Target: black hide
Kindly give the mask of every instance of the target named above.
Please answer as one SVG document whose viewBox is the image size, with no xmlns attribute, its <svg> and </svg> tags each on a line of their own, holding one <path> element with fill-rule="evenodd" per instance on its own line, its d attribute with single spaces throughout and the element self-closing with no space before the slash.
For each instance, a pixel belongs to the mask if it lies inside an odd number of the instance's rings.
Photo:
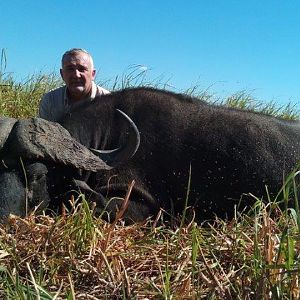
<svg viewBox="0 0 300 300">
<path fill-rule="evenodd" d="M 252 204 L 255 198 L 246 195 L 250 193 L 266 199 L 266 184 L 271 195 L 276 194 L 282 185 L 284 177 L 296 167 L 300 156 L 300 122 L 287 121 L 261 114 L 212 105 L 183 95 L 150 88 L 138 88 L 118 91 L 83 104 L 70 113 L 62 123 L 73 137 L 57 124 L 38 119 L 22 120 L 7 119 L 0 123 L 1 136 L 0 197 L 0 217 L 6 216 L 10 213 L 25 215 L 27 205 L 30 209 L 41 203 L 41 210 L 50 203 L 50 207 L 59 207 L 65 195 L 76 186 L 85 193 L 88 200 L 97 202 L 97 212 L 106 209 L 110 219 L 114 218 L 130 183 L 135 181 L 128 208 L 124 217 L 126 221 L 140 221 L 157 214 L 160 208 L 176 214 L 183 211 L 186 197 L 189 206 L 193 207 L 198 221 L 211 218 L 215 215 L 222 217 L 232 217 L 236 203 L 241 209 Z M 108 160 L 115 167 L 111 168 L 100 159 L 94 156 L 87 148 L 106 149 L 122 147 L 131 136 L 128 124 L 115 109 L 123 111 L 134 121 L 140 132 L 140 148 L 130 160 L 127 151 L 118 153 L 118 163 Z M 21 166 L 19 156 L 22 156 L 25 172 Z"/>
<path fill-rule="evenodd" d="M 134 179 L 136 183 L 127 212 L 127 218 L 138 221 L 157 213 L 160 208 L 179 213 L 183 210 L 186 197 L 189 177 L 192 179 L 188 197 L 188 205 L 195 209 L 197 221 L 212 218 L 215 214 L 221 217 L 232 216 L 236 204 L 240 203 L 240 209 L 252 203 L 254 198 L 241 195 L 251 193 L 259 197 L 265 196 L 265 184 L 271 193 L 277 193 L 283 182 L 283 175 L 287 175 L 296 165 L 300 156 L 300 122 L 287 121 L 262 114 L 208 104 L 184 95 L 148 88 L 138 88 L 119 91 L 99 98 L 76 109 L 61 123 L 74 138 L 86 146 L 98 149 L 108 149 L 121 145 L 126 139 L 128 129 L 116 112 L 116 108 L 122 110 L 132 118 L 140 131 L 141 143 L 138 151 L 131 160 L 109 171 L 94 173 L 88 173 L 83 177 L 91 188 L 108 198 L 112 196 L 124 197 L 128 184 Z M 97 198 L 93 192 L 90 198 L 98 202 L 99 207 L 107 206 L 102 197 Z M 109 210 L 115 213 L 117 200 L 109 204 Z"/>
<path fill-rule="evenodd" d="M 50 202 L 50 197 L 48 193 L 48 188 L 47 175 L 48 171 L 45 165 L 40 163 L 35 163 L 29 164 L 24 168 L 19 163 L 19 167 L 8 170 L 3 169 L 0 173 L 0 189 L 1 193 L 0 198 L 0 220 L 4 219 L 10 214 L 25 216 L 31 209 L 36 208 L 36 212 L 40 212 L 48 206 Z"/>
</svg>

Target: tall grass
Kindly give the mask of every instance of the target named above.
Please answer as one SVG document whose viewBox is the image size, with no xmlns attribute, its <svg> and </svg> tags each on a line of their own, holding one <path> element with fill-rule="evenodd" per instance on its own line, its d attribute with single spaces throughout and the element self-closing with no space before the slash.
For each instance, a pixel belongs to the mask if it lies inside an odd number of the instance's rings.
<svg viewBox="0 0 300 300">
<path fill-rule="evenodd" d="M 54 73 L 45 75 L 41 73 L 28 76 L 19 81 L 15 80 L 14 74 L 6 71 L 7 65 L 6 53 L 3 48 L 1 52 L 0 69 L 0 115 L 18 118 L 32 117 L 37 115 L 39 101 L 44 93 L 62 84 L 61 79 Z"/>
<path fill-rule="evenodd" d="M 260 201 L 259 195 L 255 195 L 256 203 L 248 212 L 241 213 L 237 211 L 233 219 L 229 221 L 216 219 L 209 223 L 198 224 L 194 221 L 186 222 L 184 214 L 181 220 L 174 220 L 171 225 L 161 222 L 164 212 L 155 220 L 148 220 L 142 224 L 123 226 L 121 210 L 115 223 L 110 224 L 96 217 L 86 201 L 84 195 L 79 195 L 77 199 L 73 199 L 70 211 L 63 210 L 60 216 L 53 217 L 31 214 L 24 219 L 12 215 L 6 224 L 0 225 L 0 299 L 296 299 L 300 298 L 299 269 L 300 246 L 299 241 L 300 218 L 295 177 L 300 175 L 296 172 L 288 177 L 277 197 L 269 198 L 268 204 Z M 6 72 L 7 65 L 5 55 L 2 51 L 0 79 L 0 115 L 19 118 L 34 116 L 37 112 L 38 103 L 43 93 L 61 84 L 60 78 L 54 74 L 45 75 L 41 74 L 30 76 L 19 83 L 15 81 L 13 74 Z M 243 90 L 222 101 L 222 104 L 292 118 L 298 117 L 292 106 L 278 108 L 274 105 L 262 105 Z M 128 72 L 110 82 L 112 89 L 141 85 L 148 85 L 165 88 L 169 85 L 147 80 L 147 70 L 134 65 Z M 202 100 L 213 102 L 217 101 L 212 95 L 195 87 L 186 91 Z M 291 200 L 295 202 L 294 208 L 282 209 L 279 203 L 285 203 Z M 123 207 L 130 198 L 130 187 Z"/>
<path fill-rule="evenodd" d="M 230 96 L 226 99 L 220 102 L 225 106 L 234 107 L 241 109 L 254 111 L 287 119 L 294 120 L 299 119 L 299 112 L 297 109 L 296 104 L 289 103 L 279 106 L 276 102 L 272 101 L 266 103 L 258 100 L 254 98 L 250 93 L 245 90 L 237 92 Z"/>
<path fill-rule="evenodd" d="M 80 204 L 64 215 L 55 218 L 31 215 L 24 219 L 12 217 L 9 223 L 0 227 L 1 246 L 0 263 L 0 294 L 10 299 L 68 299 L 162 299 L 296 299 L 300 296 L 299 279 L 299 228 L 292 213 L 281 211 L 275 203 L 265 204 L 260 202 L 249 214 L 237 215 L 231 222 L 215 219 L 214 223 L 198 225 L 194 222 L 181 226 L 158 225 L 150 221 L 125 227 L 120 219 L 113 226 L 94 216 L 81 194 Z"/>
<path fill-rule="evenodd" d="M 151 70 L 141 65 L 131 65 L 120 75 L 115 76 L 115 78 L 103 81 L 97 81 L 97 84 L 103 85 L 111 91 L 138 86 L 145 86 L 173 90 L 187 94 L 198 98 L 201 100 L 216 104 L 259 112 L 280 117 L 287 119 L 299 119 L 299 112 L 295 104 L 290 103 L 279 106 L 273 101 L 267 103 L 256 99 L 250 93 L 245 90 L 239 91 L 225 99 L 221 99 L 209 92 L 211 87 L 203 89 L 196 85 L 181 91 L 175 90 L 170 81 L 162 76 L 150 79 L 149 74 Z M 2 48 L 0 60 L 0 115 L 18 118 L 32 117 L 37 115 L 39 102 L 43 94 L 62 85 L 63 81 L 58 74 L 53 72 L 48 74 L 40 73 L 29 75 L 27 77 L 17 81 L 13 73 L 6 71 L 7 67 L 6 51 Z"/>
</svg>

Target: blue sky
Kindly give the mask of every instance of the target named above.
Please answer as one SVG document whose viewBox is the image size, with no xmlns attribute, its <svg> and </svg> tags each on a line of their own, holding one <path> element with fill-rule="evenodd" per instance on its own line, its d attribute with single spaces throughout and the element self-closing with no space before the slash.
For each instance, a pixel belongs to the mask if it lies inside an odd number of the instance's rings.
<svg viewBox="0 0 300 300">
<path fill-rule="evenodd" d="M 148 79 L 159 77 L 162 82 L 166 82 L 179 92 L 197 85 L 202 90 L 209 89 L 210 93 L 220 97 L 225 97 L 241 90 L 246 90 L 257 99 L 268 102 L 272 100 L 279 104 L 300 103 L 300 1 L 296 0 L 235 1 L 231 0 L 189 1 L 149 0 L 65 1 L 61 0 L 43 1 L 19 1 L 11 0 L 1 4 L 0 17 L 0 49 L 5 48 L 7 59 L 7 71 L 12 72 L 15 77 L 21 79 L 38 72 L 51 72 L 59 70 L 61 56 L 65 50 L 75 47 L 85 48 L 93 55 L 96 68 L 98 72 L 97 81 L 111 80 L 127 71 L 130 65 L 142 65 L 148 68 Z"/>
</svg>

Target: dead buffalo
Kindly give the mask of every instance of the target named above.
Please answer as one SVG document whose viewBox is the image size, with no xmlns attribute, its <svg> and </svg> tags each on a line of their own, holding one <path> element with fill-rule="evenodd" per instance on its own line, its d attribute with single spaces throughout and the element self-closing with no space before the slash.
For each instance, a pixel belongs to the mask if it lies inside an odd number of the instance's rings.
<svg viewBox="0 0 300 300">
<path fill-rule="evenodd" d="M 30 151 L 21 150 L 16 153 L 10 149 L 21 149 L 28 138 L 21 139 L 17 147 L 14 142 L 16 134 L 10 133 L 11 140 L 5 142 L 1 153 L 4 163 L 14 161 L 16 157 L 24 155 L 26 159 L 25 169 L 29 166 L 28 174 L 33 174 L 38 169 L 42 179 L 47 178 L 39 185 L 34 178 L 35 194 L 38 186 L 42 186 L 47 192 L 46 202 L 55 203 L 50 187 L 54 186 L 56 191 L 67 192 L 74 182 L 100 210 L 105 208 L 113 218 L 126 193 L 129 183 L 135 179 L 135 185 L 130 197 L 129 206 L 124 217 L 128 220 L 139 221 L 156 214 L 162 208 L 171 213 L 181 213 L 186 203 L 195 210 L 197 220 L 209 219 L 215 215 L 222 217 L 232 216 L 236 203 L 243 207 L 253 204 L 253 198 L 246 195 L 250 193 L 259 196 L 266 196 L 266 185 L 271 194 L 277 193 L 283 182 L 283 176 L 288 174 L 297 164 L 300 157 L 300 127 L 299 122 L 284 120 L 262 114 L 208 104 L 197 99 L 180 94 L 149 88 L 136 88 L 117 91 L 88 103 L 84 103 L 71 112 L 61 123 L 72 136 L 71 145 L 62 143 L 65 133 L 53 134 L 53 122 L 47 129 L 43 126 L 46 136 L 53 136 L 51 153 L 58 148 L 54 155 L 49 155 L 49 150 L 45 147 L 37 146 L 38 151 L 33 156 Z M 76 153 L 77 141 L 87 152 L 92 161 L 96 160 L 89 149 L 96 155 L 100 150 L 101 166 L 87 168 Z M 33 124 L 29 143 L 36 144 L 35 130 Z M 60 159 L 60 154 L 64 157 L 76 157 L 80 162 Z M 135 125 L 122 116 L 117 110 L 122 111 L 132 119 Z M 10 163 L 8 169 L 4 169 L 5 179 L 9 183 Z M 141 137 L 131 134 L 136 124 Z M 13 171 L 14 177 L 19 178 L 21 171 Z M 23 180 L 17 184 L 19 191 L 24 184 Z M 0 192 L 4 190 L 0 175 Z M 71 148 L 73 155 L 66 155 Z M 46 168 L 40 166 L 35 163 L 42 163 Z M 18 136 L 26 135 L 19 132 Z"/>
<path fill-rule="evenodd" d="M 183 212 L 186 197 L 188 197 L 188 205 L 194 208 L 198 220 L 208 219 L 216 215 L 223 217 L 232 215 L 236 204 L 240 203 L 240 208 L 252 204 L 254 198 L 241 195 L 251 193 L 258 196 L 266 196 L 266 185 L 271 194 L 277 193 L 283 183 L 283 176 L 288 174 L 296 165 L 300 157 L 300 126 L 299 122 L 280 119 L 262 114 L 209 104 L 185 95 L 149 88 L 135 88 L 118 91 L 86 104 L 70 113 L 62 123 L 75 139 L 87 147 L 97 149 L 110 149 L 123 144 L 127 137 L 127 127 L 115 112 L 117 108 L 124 112 L 134 121 L 140 132 L 140 147 L 132 159 L 109 170 L 88 174 L 83 178 L 94 191 L 108 199 L 114 196 L 124 197 L 128 184 L 134 179 L 136 183 L 127 212 L 127 217 L 136 220 L 142 220 L 151 215 L 155 215 L 160 208 L 177 213 Z M 115 213 L 117 201 L 108 202 L 108 210 Z M 189 179 L 191 180 L 189 190 L 187 191 Z"/>
<path fill-rule="evenodd" d="M 78 188 L 78 185 L 85 187 L 82 182 L 75 179 L 81 171 L 87 171 L 98 172 L 112 168 L 100 158 L 101 154 L 94 155 L 91 151 L 72 138 L 67 130 L 57 123 L 53 123 L 42 119 L 37 118 L 18 120 L 11 118 L 1 118 L 0 121 L 0 155 L 1 159 L 0 170 L 0 220 L 6 218 L 9 214 L 13 214 L 23 216 L 29 211 L 35 208 L 38 212 L 50 207 L 60 206 L 63 199 L 69 191 Z M 125 161 L 134 154 L 139 144 L 139 134 L 135 126 L 131 130 L 133 131 L 128 140 L 126 145 L 119 149 L 115 149 L 110 156 L 114 156 L 114 163 L 117 163 L 118 158 Z M 107 151 L 104 151 L 104 156 L 108 157 Z M 135 124 L 130 124 L 130 128 Z M 132 120 L 126 120 L 130 123 Z"/>
</svg>

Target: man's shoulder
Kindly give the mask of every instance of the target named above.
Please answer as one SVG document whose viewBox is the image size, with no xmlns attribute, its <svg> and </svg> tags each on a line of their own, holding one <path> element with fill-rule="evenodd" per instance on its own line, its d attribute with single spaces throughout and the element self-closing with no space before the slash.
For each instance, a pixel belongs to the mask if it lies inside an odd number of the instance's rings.
<svg viewBox="0 0 300 300">
<path fill-rule="evenodd" d="M 60 87 L 53 89 L 48 92 L 44 94 L 44 96 L 51 97 L 60 96 L 60 95 L 64 96 L 65 94 L 66 86 L 61 86 L 63 87 Z"/>
<path fill-rule="evenodd" d="M 61 86 L 63 87 L 56 88 L 51 90 L 43 95 L 42 100 L 42 102 L 47 102 L 49 101 L 53 103 L 55 101 L 63 101 L 65 97 L 65 94 L 66 86 Z"/>
<path fill-rule="evenodd" d="M 64 116 L 65 104 L 64 97 L 65 99 L 65 91 L 66 87 L 64 86 L 52 90 L 44 94 L 40 102 L 39 107 L 39 117 L 43 118 L 47 120 L 56 122 L 58 121 Z"/>
<path fill-rule="evenodd" d="M 110 94 L 110 91 L 105 89 L 106 88 L 100 87 L 102 86 L 97 85 L 97 94 L 99 95 L 103 95 Z"/>
</svg>

